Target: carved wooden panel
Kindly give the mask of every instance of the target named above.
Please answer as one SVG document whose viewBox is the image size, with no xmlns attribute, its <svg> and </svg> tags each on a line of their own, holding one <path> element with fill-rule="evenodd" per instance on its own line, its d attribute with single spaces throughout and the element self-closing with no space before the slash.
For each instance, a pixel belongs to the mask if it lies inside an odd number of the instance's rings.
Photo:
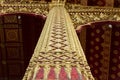
<svg viewBox="0 0 120 80">
<path fill-rule="evenodd" d="M 17 16 L 15 15 L 8 15 L 10 16 L 7 15 L 5 16 L 4 17 L 4 23 L 17 23 Z"/>
<path fill-rule="evenodd" d="M 23 67 L 24 67 L 22 63 L 19 61 L 17 61 L 13 60 L 14 61 L 10 60 L 12 61 L 8 61 L 7 64 L 7 70 L 8 74 L 7 72 L 8 76 L 8 79 L 11 80 L 21 80 L 22 79 L 21 75 L 23 74 Z"/>
<path fill-rule="evenodd" d="M 21 80 L 21 74 L 23 74 L 24 70 L 23 72 L 24 67 L 23 54 L 23 48 L 22 33 L 22 28 L 19 26 L 21 26 L 21 22 L 20 21 L 22 20 L 18 20 L 18 16 L 16 15 L 5 15 L 1 17 L 1 20 L 4 22 L 1 22 L 1 26 L 2 26 L 0 29 L 0 34 L 1 32 L 0 37 L 0 57 L 2 65 L 2 66 L 0 65 L 1 66 L 0 69 L 2 69 L 2 74 L 0 74 L 1 77 L 0 78 L 4 78 L 1 80 L 4 80 L 6 78 L 8 80 L 8 79 L 11 80 Z"/>
<path fill-rule="evenodd" d="M 14 76 L 12 75 L 16 76 L 14 75 L 20 75 L 21 71 L 21 67 L 20 64 L 12 63 L 14 64 L 9 63 L 11 64 L 8 64 L 8 68 L 9 76 L 11 75 Z"/>
<path fill-rule="evenodd" d="M 20 26 L 17 24 L 12 24 L 8 23 L 10 24 L 4 24 L 4 28 L 18 28 Z"/>
<path fill-rule="evenodd" d="M 35 18 L 35 15 L 31 14 L 33 15 L 22 14 L 5 14 L 7 15 L 0 16 L 0 80 L 21 80 L 23 76 L 30 58 L 32 54 L 31 50 L 32 52 L 37 41 L 38 36 L 39 38 L 40 33 L 42 30 L 43 24 L 44 26 L 44 21 L 41 19 L 43 18 L 37 15 Z M 24 16 L 26 15 L 27 17 Z M 36 26 L 36 30 L 35 28 Z"/>
<path fill-rule="evenodd" d="M 19 35 L 18 37 L 19 34 L 18 29 L 5 29 L 5 34 L 6 42 L 14 42 L 12 41 L 18 42 L 19 40 Z"/>
<path fill-rule="evenodd" d="M 4 40 L 4 34 L 3 27 L 0 26 L 0 42 L 1 44 Z"/>
<path fill-rule="evenodd" d="M 21 58 L 21 48 L 16 46 L 14 47 L 7 47 L 7 59 L 15 59 L 20 60 Z"/>
</svg>

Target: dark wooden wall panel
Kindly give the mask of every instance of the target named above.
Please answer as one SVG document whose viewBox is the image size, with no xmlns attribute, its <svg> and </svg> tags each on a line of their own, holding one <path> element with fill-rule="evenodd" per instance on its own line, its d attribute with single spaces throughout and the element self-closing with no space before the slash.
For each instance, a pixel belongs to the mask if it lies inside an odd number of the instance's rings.
<svg viewBox="0 0 120 80">
<path fill-rule="evenodd" d="M 21 57 L 22 52 L 21 54 L 21 48 L 17 46 L 16 48 L 16 46 L 12 47 L 14 46 L 10 46 L 8 47 L 7 48 L 7 57 L 8 61 L 10 59 L 15 59 L 20 60 L 22 56 Z"/>
<path fill-rule="evenodd" d="M 8 14 L 0 16 L 0 80 L 21 80 L 23 76 L 27 66 L 28 66 L 29 62 L 30 59 L 32 55 L 36 44 L 42 30 L 45 20 L 46 19 L 41 16 L 32 14 L 21 14 L 17 13 L 19 14 Z"/>
</svg>

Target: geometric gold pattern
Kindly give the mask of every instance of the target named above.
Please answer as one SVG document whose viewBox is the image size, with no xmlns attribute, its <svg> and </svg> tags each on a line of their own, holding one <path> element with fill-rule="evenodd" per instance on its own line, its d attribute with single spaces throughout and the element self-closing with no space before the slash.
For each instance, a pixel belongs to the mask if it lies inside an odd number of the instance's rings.
<svg viewBox="0 0 120 80">
<path fill-rule="evenodd" d="M 72 79 L 71 71 L 72 71 L 74 65 L 74 69 L 78 70 L 79 76 L 83 75 L 82 79 L 94 80 L 94 79 L 90 71 L 90 69 L 88 65 L 82 48 L 80 43 L 79 42 L 77 35 L 73 26 L 69 15 L 66 10 L 63 6 L 57 6 L 52 8 L 48 15 L 48 17 L 47 19 L 39 40 L 36 47 L 34 51 L 34 53 L 30 61 L 29 65 L 23 78 L 23 80 L 27 80 L 31 79 L 35 80 L 36 76 L 38 75 L 37 73 L 40 67 L 43 67 L 44 72 L 44 74 L 42 70 L 41 75 L 41 76 L 43 75 L 45 76 L 40 78 L 44 80 L 49 80 L 48 78 L 49 75 L 54 76 L 54 71 L 55 73 L 55 77 L 53 80 L 59 79 L 60 68 L 62 71 L 64 67 L 66 74 L 69 79 Z M 52 74 L 49 74 L 50 73 Z"/>
</svg>

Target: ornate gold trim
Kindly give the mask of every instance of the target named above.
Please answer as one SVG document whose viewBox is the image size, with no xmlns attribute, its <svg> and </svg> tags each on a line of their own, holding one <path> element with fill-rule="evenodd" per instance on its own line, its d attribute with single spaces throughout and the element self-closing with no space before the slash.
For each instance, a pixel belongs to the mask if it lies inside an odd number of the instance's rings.
<svg viewBox="0 0 120 80">
<path fill-rule="evenodd" d="M 30 61 L 29 65 L 27 69 L 24 77 L 23 80 L 26 80 L 29 76 L 27 75 L 31 74 L 30 71 L 34 69 L 34 73 L 32 79 L 34 80 L 34 76 L 36 75 L 36 71 L 38 70 L 38 66 L 43 66 L 45 71 L 44 74 L 44 80 L 47 80 L 47 76 L 49 71 L 51 67 L 54 67 L 55 71 L 59 71 L 61 67 L 64 67 L 67 74 L 70 79 L 71 77 L 71 69 L 73 66 L 77 68 L 81 74 L 82 75 L 84 75 L 86 79 L 90 80 L 94 80 L 94 79 L 90 71 L 90 67 L 88 66 L 86 58 L 78 38 L 69 15 L 65 9 L 66 8 L 59 6 L 57 6 L 51 9 L 49 13 L 43 30 L 39 40 L 36 47 L 34 51 L 34 53 Z M 57 73 L 58 76 L 58 72 L 54 72 Z"/>
</svg>

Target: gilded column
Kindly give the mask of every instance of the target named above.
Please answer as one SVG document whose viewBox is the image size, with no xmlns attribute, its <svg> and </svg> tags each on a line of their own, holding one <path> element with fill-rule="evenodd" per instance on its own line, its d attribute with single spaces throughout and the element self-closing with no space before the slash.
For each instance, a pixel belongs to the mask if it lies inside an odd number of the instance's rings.
<svg viewBox="0 0 120 80">
<path fill-rule="evenodd" d="M 69 15 L 64 7 L 58 6 L 57 6 L 53 8 L 52 9 L 49 13 L 43 30 L 39 39 L 33 55 L 31 59 L 25 74 L 23 78 L 23 80 L 94 80 L 89 67 L 87 61 L 80 43 L 79 44 L 79 40 L 75 31 Z"/>
</svg>

